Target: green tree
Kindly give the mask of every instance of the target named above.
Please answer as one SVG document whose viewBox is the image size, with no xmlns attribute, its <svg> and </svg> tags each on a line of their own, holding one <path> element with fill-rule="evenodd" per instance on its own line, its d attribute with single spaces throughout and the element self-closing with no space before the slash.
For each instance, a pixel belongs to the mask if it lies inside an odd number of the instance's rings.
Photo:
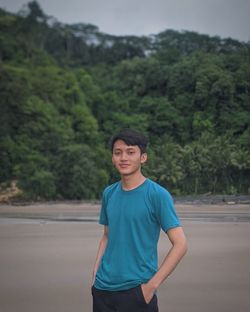
<svg viewBox="0 0 250 312">
<path fill-rule="evenodd" d="M 162 145 L 154 146 L 153 150 L 150 154 L 148 168 L 147 166 L 147 171 L 152 178 L 165 187 L 172 190 L 170 191 L 174 194 L 180 194 L 181 190 L 180 191 L 179 186 L 183 178 L 183 170 L 181 166 L 181 161 L 182 157 L 181 152 L 181 147 L 177 144 L 173 143 L 171 138 L 165 136 L 164 140 Z"/>
<path fill-rule="evenodd" d="M 93 117 L 88 108 L 86 105 L 82 105 L 78 104 L 79 105 L 75 105 L 72 109 L 72 124 L 74 131 L 75 135 L 75 139 L 77 143 L 81 143 L 85 144 L 92 145 L 96 144 L 98 141 L 98 125 L 97 120 Z"/>
<path fill-rule="evenodd" d="M 55 198 L 56 194 L 55 178 L 53 174 L 49 169 L 50 165 L 49 163 L 49 159 L 44 156 L 38 152 L 27 149 L 27 154 L 23 158 L 22 162 L 15 166 L 15 174 L 18 180 L 18 186 L 23 190 L 28 198 L 35 199 L 48 199 Z"/>
<path fill-rule="evenodd" d="M 107 182 L 108 176 L 105 170 L 97 167 L 94 161 L 94 155 L 93 151 L 86 145 L 75 144 L 73 145 L 69 145 L 60 149 L 59 154 L 54 165 L 55 169 L 57 191 L 63 198 L 74 199 L 91 199 L 96 198 L 100 196 L 100 191 L 104 186 Z"/>
</svg>

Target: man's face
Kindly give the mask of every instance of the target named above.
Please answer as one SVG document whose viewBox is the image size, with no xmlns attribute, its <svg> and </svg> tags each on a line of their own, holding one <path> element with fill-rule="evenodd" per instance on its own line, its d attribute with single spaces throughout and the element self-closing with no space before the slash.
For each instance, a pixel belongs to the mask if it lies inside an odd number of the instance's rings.
<svg viewBox="0 0 250 312">
<path fill-rule="evenodd" d="M 117 140 L 113 146 L 112 161 L 114 165 L 121 175 L 132 175 L 132 174 L 141 170 L 141 164 L 143 164 L 147 159 L 147 154 L 145 153 L 141 154 L 140 148 L 136 145 L 127 145 L 124 141 L 120 140 Z"/>
</svg>

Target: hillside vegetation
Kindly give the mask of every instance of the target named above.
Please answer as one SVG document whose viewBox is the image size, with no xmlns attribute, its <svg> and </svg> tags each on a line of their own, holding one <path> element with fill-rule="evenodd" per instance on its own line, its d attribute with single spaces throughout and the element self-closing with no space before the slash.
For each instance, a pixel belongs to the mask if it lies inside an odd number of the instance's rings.
<svg viewBox="0 0 250 312">
<path fill-rule="evenodd" d="M 82 23 L 70 25 L 63 24 L 45 14 L 37 2 L 33 1 L 17 14 L 12 14 L 0 8 L 0 184 L 7 185 L 16 180 L 25 197 L 35 199 L 90 199 L 99 198 L 103 187 L 119 178 L 112 167 L 107 146 L 109 138 L 116 130 L 126 127 L 132 127 L 145 133 L 150 141 L 148 164 L 143 168 L 145 174 L 167 188 L 175 195 L 213 193 L 234 194 L 249 193 L 250 153 L 250 44 L 230 39 L 224 39 L 196 33 L 167 30 L 153 36 L 112 36 L 101 32 L 96 26 Z"/>
</svg>

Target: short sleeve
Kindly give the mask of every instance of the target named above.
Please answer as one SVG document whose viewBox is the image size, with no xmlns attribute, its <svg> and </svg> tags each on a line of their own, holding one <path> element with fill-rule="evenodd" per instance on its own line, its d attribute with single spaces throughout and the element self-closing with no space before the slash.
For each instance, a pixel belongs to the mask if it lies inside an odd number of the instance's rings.
<svg viewBox="0 0 250 312">
<path fill-rule="evenodd" d="M 107 190 L 105 189 L 103 193 L 102 199 L 101 210 L 99 220 L 99 224 L 106 225 L 108 225 L 108 220 L 107 213 L 106 208 L 107 210 Z"/>
<path fill-rule="evenodd" d="M 160 188 L 158 192 L 155 194 L 156 198 L 155 202 L 156 204 L 155 211 L 156 217 L 163 231 L 165 232 L 172 228 L 178 227 L 181 225 L 178 217 L 175 210 L 174 203 L 172 197 L 169 192 L 165 189 L 164 188 Z"/>
</svg>

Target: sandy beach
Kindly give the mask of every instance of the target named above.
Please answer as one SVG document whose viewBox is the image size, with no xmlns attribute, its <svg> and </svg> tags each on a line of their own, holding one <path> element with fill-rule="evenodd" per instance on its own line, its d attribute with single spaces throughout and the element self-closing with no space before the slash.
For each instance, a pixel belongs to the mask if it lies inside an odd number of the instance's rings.
<svg viewBox="0 0 250 312">
<path fill-rule="evenodd" d="M 99 204 L 90 205 L 84 204 L 43 204 L 31 206 L 18 206 L 0 205 L 0 312 L 70 312 L 74 311 L 91 312 L 91 297 L 90 288 L 92 267 L 96 254 L 98 242 L 102 232 L 102 227 L 97 223 Z M 250 310 L 250 205 L 176 205 L 177 210 L 181 217 L 182 223 L 189 242 L 189 252 L 174 272 L 160 288 L 158 293 L 160 312 L 212 312 L 246 312 Z M 171 246 L 163 232 L 159 242 L 159 263 Z"/>
</svg>

